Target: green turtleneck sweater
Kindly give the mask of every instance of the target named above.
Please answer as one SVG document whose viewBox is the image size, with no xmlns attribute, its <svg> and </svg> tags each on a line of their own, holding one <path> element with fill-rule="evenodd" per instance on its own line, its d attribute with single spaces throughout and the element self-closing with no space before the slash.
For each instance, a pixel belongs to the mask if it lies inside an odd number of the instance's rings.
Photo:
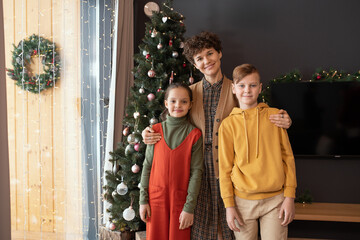
<svg viewBox="0 0 360 240">
<path fill-rule="evenodd" d="M 203 169 L 203 151 L 202 149 L 203 141 L 201 136 L 196 143 L 192 146 L 191 161 L 190 176 L 188 189 L 188 193 L 185 204 L 182 210 L 188 213 L 193 213 L 195 208 L 198 194 L 200 188 Z M 188 121 L 187 117 L 176 118 L 168 115 L 166 121 L 161 123 L 163 129 L 164 139 L 168 146 L 173 149 L 180 145 L 187 136 L 195 127 Z M 141 178 L 140 199 L 140 204 L 148 204 L 148 189 L 149 181 L 153 158 L 154 150 L 154 145 L 147 145 L 143 166 Z"/>
</svg>

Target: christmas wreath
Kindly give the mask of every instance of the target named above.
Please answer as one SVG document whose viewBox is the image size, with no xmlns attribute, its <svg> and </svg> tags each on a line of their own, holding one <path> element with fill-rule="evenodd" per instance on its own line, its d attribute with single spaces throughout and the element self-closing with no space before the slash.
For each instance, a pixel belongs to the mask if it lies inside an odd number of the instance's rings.
<svg viewBox="0 0 360 240">
<path fill-rule="evenodd" d="M 18 46 L 14 45 L 14 49 L 12 53 L 12 61 L 13 69 L 6 69 L 10 78 L 16 81 L 16 85 L 20 86 L 21 88 L 30 92 L 37 93 L 45 89 L 52 87 L 59 78 L 60 60 L 57 52 L 55 43 L 34 34 L 29 37 L 28 40 L 24 39 L 19 42 Z M 31 62 L 31 58 L 35 57 L 39 57 L 43 66 L 43 72 L 39 74 L 33 74 L 29 69 Z"/>
</svg>

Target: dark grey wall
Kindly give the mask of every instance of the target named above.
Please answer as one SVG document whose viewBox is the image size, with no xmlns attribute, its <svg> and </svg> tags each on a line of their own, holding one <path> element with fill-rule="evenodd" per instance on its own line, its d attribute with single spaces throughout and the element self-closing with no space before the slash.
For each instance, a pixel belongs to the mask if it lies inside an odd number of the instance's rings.
<svg viewBox="0 0 360 240">
<path fill-rule="evenodd" d="M 327 68 L 332 67 L 336 69 L 353 72 L 360 70 L 360 33 L 359 29 L 360 19 L 360 0 L 294 0 L 290 1 L 286 0 L 259 1 L 245 0 L 174 0 L 174 8 L 186 17 L 185 23 L 187 30 L 186 36 L 190 36 L 204 30 L 215 32 L 220 36 L 223 44 L 223 58 L 222 62 L 223 72 L 231 78 L 233 67 L 246 62 L 251 63 L 258 67 L 262 76 L 262 80 L 266 82 L 280 75 L 297 68 L 303 73 L 305 79 L 309 79 L 317 67 Z"/>
</svg>

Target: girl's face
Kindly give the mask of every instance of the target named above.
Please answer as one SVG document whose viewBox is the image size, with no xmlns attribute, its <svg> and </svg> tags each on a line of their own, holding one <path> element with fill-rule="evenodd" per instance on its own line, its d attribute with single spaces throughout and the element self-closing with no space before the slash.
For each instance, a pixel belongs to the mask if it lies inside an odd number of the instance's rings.
<svg viewBox="0 0 360 240">
<path fill-rule="evenodd" d="M 176 87 L 178 88 L 174 88 L 169 91 L 168 97 L 165 101 L 165 106 L 168 110 L 170 116 L 175 117 L 182 117 L 186 116 L 192 104 L 190 100 L 190 97 L 187 90 L 181 87 Z"/>
<path fill-rule="evenodd" d="M 209 48 L 211 49 L 204 49 L 199 53 L 195 55 L 194 56 L 194 66 L 202 73 L 206 76 L 212 77 L 217 75 L 220 72 L 222 54 L 221 52 L 217 52 L 214 48 Z"/>
<path fill-rule="evenodd" d="M 257 99 L 260 93 L 261 93 L 262 85 L 260 82 L 260 77 L 258 73 L 251 73 L 236 83 L 232 85 L 233 94 L 235 94 L 238 101 L 241 109 L 247 109 L 252 108 L 257 106 Z"/>
</svg>

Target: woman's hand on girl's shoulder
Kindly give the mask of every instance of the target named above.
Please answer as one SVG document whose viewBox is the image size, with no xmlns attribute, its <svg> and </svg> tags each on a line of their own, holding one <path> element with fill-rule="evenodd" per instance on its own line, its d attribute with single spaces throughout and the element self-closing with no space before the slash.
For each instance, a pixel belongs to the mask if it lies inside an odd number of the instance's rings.
<svg viewBox="0 0 360 240">
<path fill-rule="evenodd" d="M 148 145 L 149 144 L 154 144 L 161 140 L 161 135 L 160 133 L 156 133 L 152 128 L 148 127 L 146 127 L 142 132 L 142 134 L 143 142 Z"/>
</svg>

